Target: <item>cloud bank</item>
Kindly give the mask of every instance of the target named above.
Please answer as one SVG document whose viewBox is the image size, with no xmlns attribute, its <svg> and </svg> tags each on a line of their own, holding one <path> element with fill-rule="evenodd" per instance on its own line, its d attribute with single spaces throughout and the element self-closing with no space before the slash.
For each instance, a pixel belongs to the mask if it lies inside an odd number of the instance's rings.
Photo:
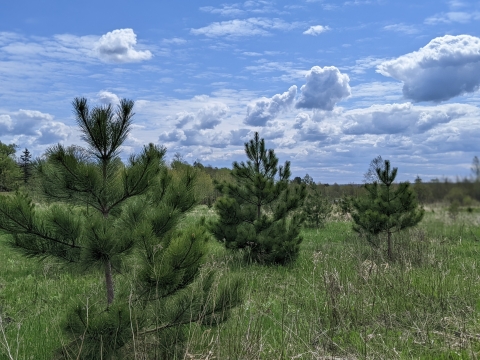
<svg viewBox="0 0 480 360">
<path fill-rule="evenodd" d="M 383 75 L 394 78 L 403 82 L 403 94 L 405 98 L 410 99 L 416 102 L 423 101 L 429 101 L 438 102 L 448 100 L 456 96 L 476 91 L 480 85 L 480 38 L 468 35 L 460 35 L 456 36 L 446 35 L 432 40 L 424 47 L 419 50 L 382 63 L 377 67 L 377 71 Z"/>
</svg>

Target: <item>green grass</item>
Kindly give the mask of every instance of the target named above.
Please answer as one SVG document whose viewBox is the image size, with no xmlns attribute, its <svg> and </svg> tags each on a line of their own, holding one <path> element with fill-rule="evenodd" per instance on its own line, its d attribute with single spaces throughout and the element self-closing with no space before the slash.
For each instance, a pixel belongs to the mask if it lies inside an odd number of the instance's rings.
<svg viewBox="0 0 480 360">
<path fill-rule="evenodd" d="M 215 241 L 210 244 L 209 266 L 226 266 L 245 280 L 245 302 L 233 311 L 228 321 L 212 329 L 195 324 L 190 325 L 185 359 L 351 359 L 474 359 L 480 356 L 480 271 L 478 267 L 480 240 L 479 212 L 463 212 L 452 221 L 445 209 L 435 208 L 435 212 L 429 212 L 418 227 L 395 237 L 396 262 L 387 262 L 384 248 L 374 249 L 352 231 L 350 222 L 331 221 L 321 230 L 303 230 L 304 239 L 298 261 L 286 267 L 271 267 L 243 264 L 240 255 L 228 253 Z M 66 340 L 60 328 L 65 312 L 72 304 L 103 293 L 101 274 L 79 275 L 61 270 L 53 261 L 41 262 L 21 257 L 5 246 L 5 237 L 0 237 L 0 312 L 13 359 L 50 359 L 54 350 Z M 205 207 L 198 207 L 186 221 L 193 221 L 200 216 L 209 217 L 215 215 Z M 0 333 L 0 359 L 10 359 L 6 352 L 5 340 Z"/>
</svg>

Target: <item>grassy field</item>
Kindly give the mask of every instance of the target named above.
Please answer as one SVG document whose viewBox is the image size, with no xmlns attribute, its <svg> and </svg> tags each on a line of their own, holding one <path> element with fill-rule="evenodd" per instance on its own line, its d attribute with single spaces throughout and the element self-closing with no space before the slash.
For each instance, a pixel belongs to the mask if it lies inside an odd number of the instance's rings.
<svg viewBox="0 0 480 360">
<path fill-rule="evenodd" d="M 395 237 L 396 262 L 387 262 L 383 248 L 376 249 L 351 231 L 351 222 L 334 219 L 318 230 L 304 230 L 301 254 L 295 263 L 286 267 L 269 267 L 243 264 L 238 255 L 227 253 L 219 244 L 212 241 L 207 267 L 215 267 L 240 275 L 245 282 L 245 299 L 243 305 L 235 309 L 227 322 L 208 329 L 196 324 L 190 326 L 184 359 L 472 359 L 480 357 L 480 271 L 478 262 L 480 246 L 480 212 L 462 212 L 453 221 L 441 207 L 428 210 L 425 218 L 418 227 Z M 6 247 L 4 235 L 0 240 L 0 359 L 51 359 L 54 351 L 66 341 L 60 328 L 67 308 L 80 300 L 86 302 L 103 292 L 102 274 L 77 274 L 67 271 L 51 260 L 41 262 L 22 257 Z M 136 359 L 152 358 L 143 355 L 142 346 L 148 339 L 135 338 Z M 198 207 L 190 216 L 191 220 L 202 215 L 214 215 L 205 207 Z"/>
</svg>

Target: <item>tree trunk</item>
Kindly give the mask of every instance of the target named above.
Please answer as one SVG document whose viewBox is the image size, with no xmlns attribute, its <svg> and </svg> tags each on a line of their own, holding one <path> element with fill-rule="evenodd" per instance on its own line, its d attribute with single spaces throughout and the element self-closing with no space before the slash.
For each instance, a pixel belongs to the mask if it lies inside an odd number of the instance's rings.
<svg viewBox="0 0 480 360">
<path fill-rule="evenodd" d="M 107 302 L 108 306 L 111 305 L 114 299 L 114 290 L 112 272 L 111 262 L 109 260 L 105 265 L 105 278 L 107 293 Z"/>
<path fill-rule="evenodd" d="M 391 238 L 391 232 L 389 231 L 387 232 L 388 250 L 388 257 L 391 262 L 393 259 L 392 243 Z"/>
<path fill-rule="evenodd" d="M 257 205 L 257 219 L 260 219 L 261 213 L 261 205 Z"/>
</svg>

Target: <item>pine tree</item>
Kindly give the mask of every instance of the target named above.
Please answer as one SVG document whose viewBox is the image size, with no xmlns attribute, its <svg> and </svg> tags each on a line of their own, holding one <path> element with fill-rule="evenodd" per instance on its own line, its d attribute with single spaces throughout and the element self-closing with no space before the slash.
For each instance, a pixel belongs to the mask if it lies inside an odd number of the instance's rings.
<svg viewBox="0 0 480 360">
<path fill-rule="evenodd" d="M 227 182 L 217 183 L 217 188 L 223 195 L 214 205 L 219 216 L 218 221 L 211 224 L 210 228 L 215 237 L 229 249 L 246 249 L 248 257 L 252 260 L 264 263 L 275 263 L 284 264 L 296 259 L 302 238 L 299 234 L 304 220 L 303 214 L 299 211 L 306 195 L 306 188 L 304 184 L 299 185 L 289 184 L 290 170 L 290 164 L 287 160 L 284 166 L 278 166 L 278 159 L 272 149 L 266 150 L 264 139 L 260 139 L 257 131 L 253 139 L 245 144 L 245 151 L 249 160 L 245 163 L 233 162 L 232 176 L 235 182 Z"/>
<path fill-rule="evenodd" d="M 357 198 L 353 202 L 354 210 L 352 214 L 354 222 L 354 230 L 358 232 L 363 231 L 371 235 L 378 235 L 385 232 L 387 236 L 388 256 L 389 260 L 393 260 L 393 245 L 392 234 L 406 228 L 414 226 L 420 222 L 424 214 L 424 210 L 419 207 L 415 194 L 408 182 L 399 183 L 397 186 L 393 184 L 397 174 L 398 168 L 391 169 L 390 161 L 386 160 L 376 168 L 376 174 L 378 178 L 379 182 L 375 181 L 371 184 L 364 184 L 367 191 L 367 196 Z"/>
<path fill-rule="evenodd" d="M 132 155 L 124 165 L 118 156 L 122 144 L 128 136 L 132 121 L 134 101 L 122 100 L 116 112 L 111 105 L 89 109 L 86 98 L 78 98 L 73 101 L 74 113 L 88 148 L 55 146 L 46 151 L 46 160 L 39 163 L 38 170 L 47 206 L 37 206 L 26 194 L 17 192 L 15 196 L 0 198 L 0 228 L 11 234 L 11 246 L 30 257 L 54 257 L 69 265 L 89 271 L 99 270 L 103 272 L 106 295 L 106 309 L 98 300 L 91 306 L 79 305 L 69 313 L 64 325 L 65 331 L 73 340 L 59 352 L 68 358 L 73 353 L 81 359 L 119 359 L 125 345 L 134 337 L 141 334 L 152 334 L 164 345 L 163 358 L 171 358 L 176 350 L 168 346 L 181 340 L 183 325 L 198 321 L 213 323 L 224 319 L 223 315 L 239 301 L 238 280 L 228 285 L 225 281 L 218 283 L 213 272 L 199 276 L 206 252 L 207 233 L 203 222 L 180 229 L 182 217 L 197 204 L 194 194 L 195 179 L 190 171 L 175 177 L 164 163 L 165 148 L 149 144 L 139 155 Z M 120 281 L 120 272 L 127 274 L 131 256 L 140 268 L 132 290 L 128 284 Z M 218 286 L 218 292 L 211 291 Z"/>
<path fill-rule="evenodd" d="M 25 185 L 27 183 L 32 174 L 31 173 L 31 154 L 27 148 L 25 148 L 25 149 L 20 157 L 20 165 L 19 163 L 22 173 L 22 179 Z"/>
<path fill-rule="evenodd" d="M 305 222 L 308 227 L 315 228 L 319 228 L 324 226 L 325 222 L 330 214 L 332 210 L 332 205 L 328 199 L 320 190 L 318 185 L 313 182 L 307 186 L 307 195 L 305 200 L 303 210 L 305 217 Z"/>
</svg>

